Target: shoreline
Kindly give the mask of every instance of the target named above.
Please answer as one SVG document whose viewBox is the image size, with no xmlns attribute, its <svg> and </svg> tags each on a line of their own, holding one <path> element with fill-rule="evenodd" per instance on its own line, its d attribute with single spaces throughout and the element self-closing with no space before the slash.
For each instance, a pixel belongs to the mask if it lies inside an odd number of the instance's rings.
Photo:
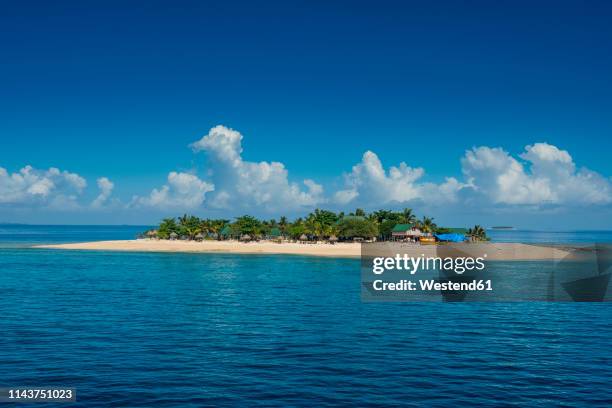
<svg viewBox="0 0 612 408">
<path fill-rule="evenodd" d="M 139 239 L 136 240 L 124 240 L 102 241 L 59 244 L 36 245 L 31 248 L 71 250 L 113 251 L 122 252 L 153 252 L 176 253 L 206 253 L 239 254 L 287 255 L 297 255 L 342 258 L 361 258 L 361 243 L 298 243 L 288 242 L 278 243 L 267 241 L 254 242 L 224 241 L 179 241 Z M 469 243 L 465 247 L 471 254 L 486 253 L 489 260 L 556 260 L 575 255 L 570 247 L 554 248 L 549 246 L 517 243 Z M 415 257 L 422 256 L 436 256 L 438 245 L 397 244 L 403 252 Z M 390 248 L 383 243 L 379 250 L 385 252 Z"/>
<path fill-rule="evenodd" d="M 359 243 L 337 243 L 333 245 L 320 243 L 313 244 L 295 243 L 276 243 L 267 241 L 253 242 L 241 242 L 232 240 L 224 241 L 181 241 L 138 239 L 136 240 L 121 240 L 42 245 L 33 246 L 33 248 L 76 250 L 110 251 L 125 252 L 151 252 L 174 253 L 206 253 L 229 254 L 295 255 L 315 256 L 341 258 L 359 258 L 361 254 L 361 247 Z"/>
</svg>

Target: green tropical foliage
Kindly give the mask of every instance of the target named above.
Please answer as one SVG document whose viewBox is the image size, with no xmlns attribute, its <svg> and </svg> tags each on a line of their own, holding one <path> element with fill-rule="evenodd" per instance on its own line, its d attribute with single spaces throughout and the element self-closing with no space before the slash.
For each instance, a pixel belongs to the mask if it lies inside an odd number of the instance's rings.
<svg viewBox="0 0 612 408">
<path fill-rule="evenodd" d="M 179 222 L 178 224 L 179 230 L 178 234 L 183 237 L 187 237 L 189 239 L 193 239 L 197 234 L 201 232 L 200 224 L 201 222 L 199 218 L 195 216 L 186 214 L 179 218 Z"/>
<path fill-rule="evenodd" d="M 425 233 L 444 233 L 450 229 L 436 226 L 434 218 L 425 216 L 418 220 L 412 209 L 408 208 L 398 211 L 382 209 L 368 213 L 364 210 L 359 208 L 347 215 L 343 212 L 335 212 L 317 208 L 305 217 L 296 218 L 292 223 L 285 215 L 278 219 L 260 220 L 250 215 L 246 215 L 235 218 L 233 222 L 227 219 L 207 219 L 185 214 L 178 218 L 166 218 L 162 220 L 157 229 L 156 236 L 161 239 L 169 239 L 172 232 L 185 239 L 193 239 L 200 234 L 206 239 L 217 239 L 238 238 L 244 235 L 249 235 L 253 240 L 269 236 L 273 230 L 276 237 L 280 231 L 280 238 L 297 240 L 304 236 L 311 240 L 327 240 L 331 237 L 337 237 L 343 240 L 351 240 L 355 238 L 386 240 L 391 239 L 393 228 L 398 224 L 411 224 L 421 229 Z M 467 232 L 477 240 L 487 240 L 486 232 L 483 227 L 477 225 Z"/>
<path fill-rule="evenodd" d="M 309 214 L 304 222 L 305 232 L 306 234 L 318 239 L 322 238 L 326 238 L 334 234 L 335 230 L 334 228 L 338 221 L 338 216 L 333 212 L 325 210 L 316 209 L 315 211 Z"/>
<path fill-rule="evenodd" d="M 279 220 L 278 226 L 282 233 L 285 234 L 286 234 L 289 223 L 286 216 L 281 216 Z"/>
<path fill-rule="evenodd" d="M 368 219 L 356 217 L 345 217 L 338 222 L 338 233 L 341 238 L 346 239 L 362 238 L 366 239 L 370 239 L 378 235 L 378 229 L 376 223 Z"/>
<path fill-rule="evenodd" d="M 169 239 L 172 232 L 178 234 L 179 228 L 174 218 L 165 218 L 160 224 L 158 229 L 157 236 L 162 239 Z"/>
<path fill-rule="evenodd" d="M 360 216 L 364 217 L 366 216 L 366 212 L 362 209 L 361 208 L 357 208 L 355 211 L 349 214 L 351 216 Z"/>
<path fill-rule="evenodd" d="M 433 218 L 423 216 L 425 217 L 421 218 L 423 219 L 416 222 L 417 227 L 423 232 L 428 233 L 432 233 L 436 231 L 437 227 L 437 225 L 433 222 Z"/>
<path fill-rule="evenodd" d="M 306 234 L 307 232 L 305 224 L 302 218 L 298 218 L 293 223 L 288 226 L 287 231 L 288 236 L 293 239 L 299 239 L 299 238 L 302 234 Z"/>
<path fill-rule="evenodd" d="M 476 225 L 472 228 L 468 229 L 468 230 L 467 234 L 473 237 L 473 239 L 477 240 L 478 241 L 485 241 L 489 240 L 489 239 L 486 234 L 486 230 L 481 226 L 480 225 Z"/>
<path fill-rule="evenodd" d="M 412 209 L 406 208 L 400 212 L 396 212 L 388 210 L 379 210 L 372 213 L 378 226 L 379 236 L 382 239 L 390 239 L 393 227 L 398 224 L 416 224 L 416 218 Z"/>
<path fill-rule="evenodd" d="M 402 211 L 402 212 L 400 216 L 400 223 L 407 224 L 413 224 L 417 221 L 415 214 L 414 214 L 412 209 L 406 208 Z"/>
<path fill-rule="evenodd" d="M 249 235 L 252 237 L 257 237 L 264 232 L 264 227 L 263 223 L 254 217 L 247 215 L 237 218 L 233 224 L 232 228 L 235 233 L 241 235 Z"/>
</svg>

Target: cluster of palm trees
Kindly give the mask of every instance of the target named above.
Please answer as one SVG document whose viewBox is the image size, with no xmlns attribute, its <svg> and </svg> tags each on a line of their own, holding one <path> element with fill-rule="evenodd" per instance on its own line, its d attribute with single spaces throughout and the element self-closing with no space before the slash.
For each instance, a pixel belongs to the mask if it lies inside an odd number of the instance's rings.
<svg viewBox="0 0 612 408">
<path fill-rule="evenodd" d="M 412 209 L 406 207 L 404 210 L 400 211 L 381 210 L 375 211 L 368 216 L 375 221 L 379 228 L 379 233 L 381 238 L 390 238 L 392 229 L 398 224 L 409 224 L 419 229 L 425 233 L 433 233 L 437 232 L 439 228 L 435 222 L 433 217 L 424 216 L 420 219 L 417 218 Z"/>
<path fill-rule="evenodd" d="M 230 221 L 225 219 L 201 219 L 195 216 L 185 214 L 177 219 L 173 218 L 164 218 L 155 232 L 155 234 L 158 238 L 165 239 L 169 239 L 173 235 L 193 240 L 199 235 L 206 236 L 217 236 L 225 226 L 229 224 Z"/>
<path fill-rule="evenodd" d="M 473 228 L 469 228 L 467 231 L 467 235 L 469 235 L 473 239 L 479 241 L 484 241 L 488 240 L 488 238 L 486 234 L 486 230 L 481 226 L 476 224 Z"/>
<path fill-rule="evenodd" d="M 375 211 L 368 214 L 362 208 L 348 214 L 321 209 L 316 209 L 305 217 L 300 217 L 291 222 L 284 216 L 277 219 L 263 220 L 247 215 L 238 217 L 232 222 L 226 219 L 202 219 L 195 216 L 186 214 L 181 217 L 164 219 L 156 230 L 150 231 L 145 235 L 165 239 L 180 237 L 186 239 L 212 239 L 235 238 L 246 236 L 256 239 L 270 235 L 274 231 L 284 237 L 294 239 L 320 240 L 329 239 L 353 239 L 357 237 L 367 239 L 376 238 L 384 240 L 391 237 L 393 228 L 398 224 L 409 224 L 420 229 L 424 233 L 444 232 L 446 230 L 437 226 L 432 217 L 417 218 L 412 209 L 407 208 L 400 211 L 382 210 Z M 469 230 L 469 234 L 478 239 L 486 239 L 486 231 L 478 225 Z"/>
</svg>

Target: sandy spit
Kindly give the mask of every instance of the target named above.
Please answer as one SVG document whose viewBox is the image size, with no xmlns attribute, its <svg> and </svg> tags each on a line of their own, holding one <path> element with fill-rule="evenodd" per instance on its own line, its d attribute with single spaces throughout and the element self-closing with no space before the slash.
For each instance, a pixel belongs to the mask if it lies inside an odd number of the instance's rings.
<svg viewBox="0 0 612 408">
<path fill-rule="evenodd" d="M 133 252 L 168 252 L 201 253 L 258 254 L 286 254 L 331 257 L 361 257 L 361 243 L 337 243 L 333 245 L 326 243 L 277 243 L 265 241 L 245 243 L 236 241 L 205 241 L 201 242 L 140 239 L 138 240 L 123 240 L 44 245 L 35 246 L 38 248 L 44 248 L 70 250 L 132 251 Z M 486 253 L 489 260 L 537 260 L 560 259 L 572 254 L 567 249 L 517 243 L 484 243 L 482 244 L 463 244 L 457 248 L 464 250 L 471 256 L 481 256 Z M 443 256 L 449 251 L 443 251 L 441 247 L 428 245 L 400 244 L 395 244 L 387 249 L 383 244 L 375 244 L 381 246 L 381 252 L 388 250 L 395 252 L 405 253 L 411 256 Z"/>
</svg>

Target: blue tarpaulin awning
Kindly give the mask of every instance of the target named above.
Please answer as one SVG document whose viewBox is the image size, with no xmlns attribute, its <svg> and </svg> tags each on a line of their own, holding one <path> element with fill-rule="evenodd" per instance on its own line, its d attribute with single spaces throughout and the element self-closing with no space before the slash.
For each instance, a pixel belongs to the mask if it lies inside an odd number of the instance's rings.
<svg viewBox="0 0 612 408">
<path fill-rule="evenodd" d="M 449 233 L 447 234 L 435 234 L 435 237 L 439 239 L 440 241 L 455 242 L 461 242 L 465 241 L 465 234 Z"/>
</svg>

